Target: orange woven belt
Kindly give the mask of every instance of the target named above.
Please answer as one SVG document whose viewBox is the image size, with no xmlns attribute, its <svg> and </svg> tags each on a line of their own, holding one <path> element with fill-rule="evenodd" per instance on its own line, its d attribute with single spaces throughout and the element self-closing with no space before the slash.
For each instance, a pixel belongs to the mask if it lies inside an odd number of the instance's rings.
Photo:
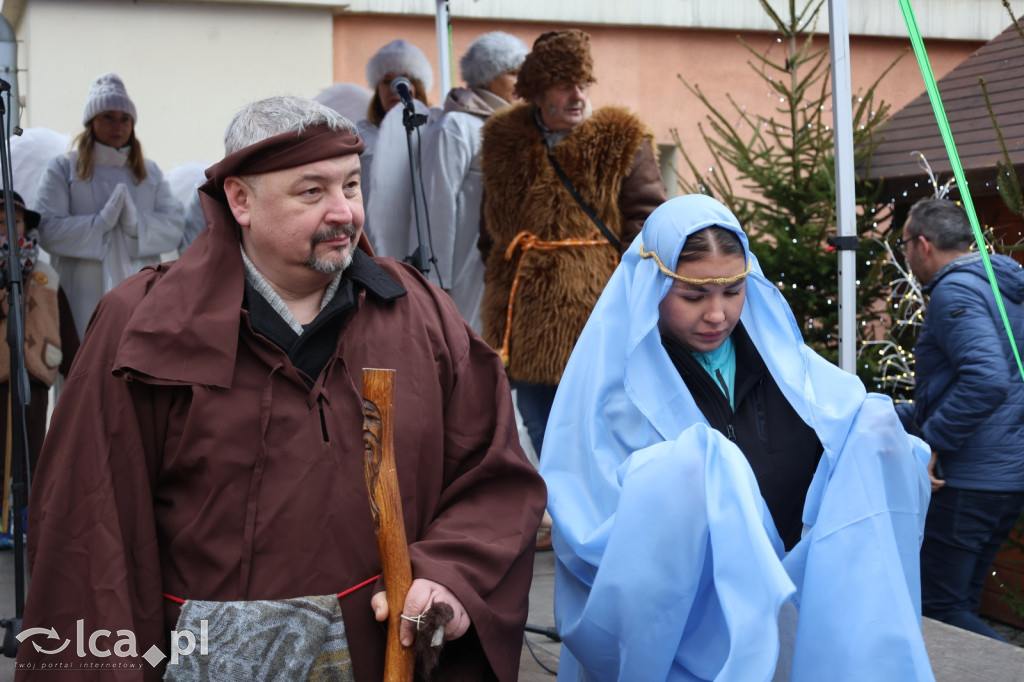
<svg viewBox="0 0 1024 682">
<path fill-rule="evenodd" d="M 607 239 L 601 237 L 589 239 L 576 238 L 553 241 L 543 241 L 530 231 L 521 231 L 512 240 L 506 250 L 504 257 L 506 261 L 511 261 L 517 248 L 521 251 L 510 291 L 506 317 L 506 325 L 499 355 L 504 366 L 509 366 L 509 343 L 514 303 L 524 257 L 528 251 L 535 250 L 550 251 L 565 247 L 610 245 Z M 616 265 L 618 261 L 618 254 L 616 254 Z"/>
</svg>

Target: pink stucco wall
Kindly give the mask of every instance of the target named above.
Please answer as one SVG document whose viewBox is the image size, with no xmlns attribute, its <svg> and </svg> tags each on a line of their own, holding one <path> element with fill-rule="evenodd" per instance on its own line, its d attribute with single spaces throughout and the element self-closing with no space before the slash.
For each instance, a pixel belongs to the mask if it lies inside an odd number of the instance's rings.
<svg viewBox="0 0 1024 682">
<path fill-rule="evenodd" d="M 706 110 L 679 80 L 678 75 L 699 86 L 719 110 L 729 111 L 727 95 L 752 111 L 770 113 L 779 100 L 747 63 L 752 57 L 738 39 L 782 61 L 784 53 L 773 34 L 694 29 L 581 26 L 591 34 L 597 80 L 591 94 L 594 105 L 619 104 L 631 108 L 652 126 L 659 144 L 672 144 L 671 128 L 677 129 L 684 144 L 701 166 L 709 160 L 696 125 L 706 118 Z M 419 46 L 430 58 L 435 71 L 435 83 L 430 102 L 438 103 L 437 53 L 433 19 L 393 16 L 339 14 L 335 19 L 335 80 L 365 84 L 365 62 L 381 45 L 400 36 Z M 909 40 L 852 36 L 850 48 L 853 90 L 866 89 L 909 45 Z M 481 21 L 453 18 L 453 61 L 456 65 L 455 84 L 459 84 L 457 60 L 479 34 L 497 29 L 516 34 L 529 45 L 540 33 L 566 26 L 535 23 Z M 894 112 L 925 90 L 913 54 L 906 54 L 881 83 L 877 96 L 891 104 Z M 952 41 L 930 41 L 926 44 L 937 79 L 952 69 L 982 44 L 978 42 Z"/>
</svg>

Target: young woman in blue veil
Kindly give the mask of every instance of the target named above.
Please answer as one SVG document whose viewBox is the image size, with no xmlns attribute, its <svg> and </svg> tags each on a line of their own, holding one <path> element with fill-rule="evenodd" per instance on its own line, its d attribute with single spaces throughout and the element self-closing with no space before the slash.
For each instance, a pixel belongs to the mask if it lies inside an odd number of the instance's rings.
<svg viewBox="0 0 1024 682">
<path fill-rule="evenodd" d="M 858 379 L 824 360 L 804 345 L 794 318 L 776 286 L 764 278 L 737 219 L 720 203 L 701 194 L 670 199 L 652 214 L 611 279 L 578 342 L 561 381 L 549 423 L 540 469 L 548 485 L 556 558 L 555 617 L 563 643 L 559 680 L 863 680 L 900 682 L 933 679 L 921 635 L 918 554 L 929 490 L 925 467 L 930 453 L 921 441 L 905 434 L 888 397 L 867 393 Z"/>
</svg>

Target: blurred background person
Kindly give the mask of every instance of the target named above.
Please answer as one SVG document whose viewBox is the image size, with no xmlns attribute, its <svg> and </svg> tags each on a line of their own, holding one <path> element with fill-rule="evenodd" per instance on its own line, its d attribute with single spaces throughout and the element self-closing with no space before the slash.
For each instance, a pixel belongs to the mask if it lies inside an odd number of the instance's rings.
<svg viewBox="0 0 1024 682">
<path fill-rule="evenodd" d="M 361 157 L 363 198 L 363 204 L 367 209 L 367 218 L 364 228 L 369 238 L 372 231 L 371 222 L 373 215 L 369 212 L 372 171 L 381 124 L 389 111 L 402 101 L 391 90 L 391 82 L 396 78 L 402 76 L 409 79 L 413 97 L 429 107 L 428 92 L 432 86 L 433 76 L 430 64 L 422 50 L 403 39 L 396 39 L 383 46 L 371 57 L 366 66 L 367 83 L 373 93 L 366 111 L 366 118 L 356 122 L 360 137 L 364 140 L 365 150 Z M 407 154 L 403 145 L 400 153 Z"/>
<path fill-rule="evenodd" d="M 22 197 L 16 192 L 12 192 L 25 304 L 24 310 L 25 364 L 29 379 L 30 393 L 25 415 L 30 471 L 34 471 L 46 432 L 48 391 L 59 375 L 67 376 L 79 344 L 71 309 L 57 273 L 48 263 L 39 260 L 38 229 L 41 214 L 27 209 Z M 4 341 L 0 350 L 0 443 L 6 443 L 9 423 L 7 403 L 9 398 L 10 354 L 7 345 Z M 4 194 L 0 190 L 0 270 L 7 271 L 9 252 Z M 0 338 L 7 339 L 8 300 L 5 294 L 0 303 Z"/>
<path fill-rule="evenodd" d="M 903 229 L 902 246 L 907 264 L 929 298 L 914 351 L 915 380 L 914 401 L 897 407 L 913 430 L 931 446 L 929 470 L 932 490 L 921 550 L 921 594 L 923 615 L 999 641 L 1005 639 L 978 615 L 986 579 L 1000 546 L 1005 542 L 1024 508 L 1024 390 L 981 253 L 970 250 L 975 238 L 966 210 L 953 201 L 928 198 L 913 204 Z M 1017 346 L 1024 346 L 1024 269 L 1007 255 L 991 254 L 990 263 Z"/>
<path fill-rule="evenodd" d="M 183 205 L 175 198 L 156 163 L 144 157 L 141 145 L 134 132 L 138 113 L 119 76 L 109 73 L 100 76 L 91 84 L 82 117 L 84 128 L 73 143 L 74 149 L 49 161 L 36 192 L 36 205 L 42 217 L 39 229 L 40 244 L 50 255 L 67 293 L 80 339 L 101 296 L 146 265 L 160 263 L 161 254 L 174 251 L 182 240 L 184 229 Z"/>
<path fill-rule="evenodd" d="M 519 68 L 529 51 L 525 43 L 513 35 L 497 31 L 482 35 L 472 43 L 460 61 L 461 75 L 468 87 L 452 89 L 444 101 L 444 114 L 424 143 L 423 163 L 426 201 L 433 233 L 434 254 L 437 259 L 436 269 L 432 270 L 431 281 L 444 287 L 451 295 L 460 313 L 479 334 L 481 330 L 480 305 L 483 295 L 484 261 L 477 247 L 479 236 L 483 181 L 480 159 L 481 131 L 487 118 L 495 112 L 506 107 L 515 99 L 514 90 Z"/>
</svg>

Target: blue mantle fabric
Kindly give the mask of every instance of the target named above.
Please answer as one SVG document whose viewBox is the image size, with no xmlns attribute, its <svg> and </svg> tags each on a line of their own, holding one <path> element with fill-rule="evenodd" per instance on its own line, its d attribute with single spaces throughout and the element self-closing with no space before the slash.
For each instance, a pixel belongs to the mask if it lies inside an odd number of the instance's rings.
<svg viewBox="0 0 1024 682">
<path fill-rule="evenodd" d="M 929 453 L 924 443 L 904 432 L 888 397 L 867 393 L 858 379 L 824 360 L 804 345 L 794 318 L 776 286 L 765 279 L 753 255 L 742 322 L 784 395 L 820 438 L 825 451 L 806 496 L 803 539 L 786 555 L 750 467 L 737 447 L 708 425 L 662 346 L 658 329 L 658 304 L 672 284 L 652 260 L 638 256 L 641 242 L 673 270 L 687 235 L 714 224 L 737 231 L 749 255 L 748 242 L 735 217 L 716 200 L 698 194 L 670 199 L 652 214 L 611 279 L 580 338 L 561 381 L 548 425 L 540 468 L 548 486 L 556 558 L 555 617 L 563 643 L 559 680 L 771 680 L 775 674 L 799 682 L 861 680 L 902 682 L 934 679 L 920 631 L 919 548 L 930 491 L 926 469 Z M 797 608 L 797 623 L 784 628 L 780 647 L 779 611 L 788 601 Z"/>
</svg>

